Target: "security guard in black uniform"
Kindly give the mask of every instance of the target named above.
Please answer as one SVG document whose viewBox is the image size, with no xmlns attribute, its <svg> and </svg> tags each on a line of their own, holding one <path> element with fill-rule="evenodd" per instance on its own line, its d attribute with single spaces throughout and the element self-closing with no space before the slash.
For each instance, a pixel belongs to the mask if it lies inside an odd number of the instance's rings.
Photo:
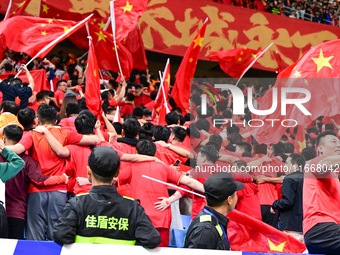
<svg viewBox="0 0 340 255">
<path fill-rule="evenodd" d="M 243 189 L 245 186 L 243 183 L 235 181 L 232 175 L 229 173 L 220 172 L 210 176 L 204 183 L 205 194 L 207 205 L 195 218 L 191 223 L 188 229 L 185 239 L 184 247 L 187 248 L 212 249 L 221 250 L 230 250 L 230 247 L 227 235 L 227 224 L 229 219 L 225 216 L 229 212 L 234 209 L 237 201 L 236 191 Z"/>
<path fill-rule="evenodd" d="M 161 242 L 161 238 L 158 232 L 152 224 L 149 218 L 145 213 L 143 207 L 138 204 L 134 199 L 122 196 L 118 194 L 116 189 L 112 184 L 113 177 L 118 176 L 120 161 L 116 151 L 111 148 L 102 146 L 98 146 L 93 149 L 88 161 L 88 176 L 93 186 L 89 193 L 79 195 L 68 201 L 63 214 L 56 223 L 53 235 L 54 241 L 60 244 L 83 243 L 117 244 L 126 245 L 141 245 L 146 248 L 156 248 Z"/>
</svg>

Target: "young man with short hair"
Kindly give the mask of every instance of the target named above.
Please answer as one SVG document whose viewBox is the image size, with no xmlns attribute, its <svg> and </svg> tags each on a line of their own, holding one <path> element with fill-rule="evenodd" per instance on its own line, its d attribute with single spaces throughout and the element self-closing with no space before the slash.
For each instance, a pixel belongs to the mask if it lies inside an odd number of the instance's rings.
<svg viewBox="0 0 340 255">
<path fill-rule="evenodd" d="M 67 81 L 65 80 L 59 80 L 57 83 L 57 90 L 54 94 L 54 96 L 57 102 L 57 106 L 60 107 L 62 103 L 64 98 L 65 98 L 65 94 L 67 90 L 68 86 L 67 85 Z"/>
<path fill-rule="evenodd" d="M 137 201 L 127 197 L 120 196 L 117 192 L 116 188 L 112 185 L 113 178 L 118 176 L 119 170 L 120 160 L 116 151 L 108 147 L 99 146 L 93 149 L 88 159 L 88 164 L 87 168 L 89 179 L 93 186 L 88 193 L 72 198 L 67 204 L 64 212 L 55 225 L 53 235 L 54 241 L 60 244 L 83 243 L 117 244 L 124 245 L 141 245 L 146 248 L 155 248 L 160 244 L 161 240 L 160 236 L 145 213 L 143 207 L 139 205 Z"/>
</svg>

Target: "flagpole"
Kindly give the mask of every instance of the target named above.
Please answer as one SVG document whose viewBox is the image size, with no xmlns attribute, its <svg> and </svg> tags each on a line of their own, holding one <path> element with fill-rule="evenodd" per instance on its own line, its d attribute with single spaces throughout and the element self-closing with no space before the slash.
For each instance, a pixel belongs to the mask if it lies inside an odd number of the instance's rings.
<svg viewBox="0 0 340 255">
<path fill-rule="evenodd" d="M 25 66 L 27 67 L 33 60 L 37 58 L 40 54 L 48 49 L 48 48 L 52 46 L 66 35 L 72 32 L 77 29 L 81 26 L 82 26 L 85 21 L 90 19 L 93 15 L 94 14 L 91 14 L 80 22 L 78 23 L 74 26 L 62 34 L 57 38 L 51 42 L 38 52 L 31 60 L 27 62 Z M 16 74 L 15 78 L 21 73 L 22 69 L 21 68 L 17 74 Z"/>
<path fill-rule="evenodd" d="M 5 21 L 7 18 L 12 5 L 12 0 L 10 0 L 9 3 L 6 13 L 4 19 Z"/>
<path fill-rule="evenodd" d="M 235 85 L 237 87 L 238 84 L 243 77 L 244 75 L 253 65 L 268 49 L 273 45 L 273 41 L 269 46 L 258 55 L 253 61 L 245 70 L 242 74 L 241 77 L 240 77 Z"/>
<path fill-rule="evenodd" d="M 40 17 L 41 7 L 41 3 L 42 5 L 41 0 L 39 2 L 39 3 L 38 17 Z"/>
<path fill-rule="evenodd" d="M 168 57 L 166 64 L 163 74 L 162 81 L 163 83 L 162 88 L 162 92 L 164 100 L 164 105 L 166 108 L 166 112 L 168 113 L 171 111 L 168 109 L 167 102 L 164 88 L 164 79 L 167 77 L 164 77 L 166 73 L 167 69 L 167 68 L 169 64 L 170 59 Z"/>
<path fill-rule="evenodd" d="M 104 26 L 103 30 L 106 31 L 111 22 L 111 18 L 109 15 L 106 25 L 105 23 L 105 28 Z"/>
<path fill-rule="evenodd" d="M 156 179 L 145 175 L 142 175 L 142 177 L 146 178 L 159 183 L 178 189 L 191 193 L 197 196 L 199 196 L 205 198 L 205 196 L 198 193 L 194 192 L 190 190 L 185 189 L 172 184 L 167 183 Z"/>
<path fill-rule="evenodd" d="M 110 5 L 111 19 L 112 32 L 113 36 L 113 41 L 115 49 L 116 56 L 119 69 L 120 74 L 124 80 L 125 80 L 124 76 L 122 72 L 121 66 L 119 58 L 118 53 L 116 42 L 116 38 L 115 31 L 116 33 L 115 24 L 115 20 L 114 9 L 114 5 L 113 1 L 110 1 Z"/>
</svg>

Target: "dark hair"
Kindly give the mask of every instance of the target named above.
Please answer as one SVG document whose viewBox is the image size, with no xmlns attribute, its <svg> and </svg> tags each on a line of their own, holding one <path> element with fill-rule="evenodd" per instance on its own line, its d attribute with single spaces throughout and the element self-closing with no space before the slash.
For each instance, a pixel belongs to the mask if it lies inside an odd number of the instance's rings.
<svg viewBox="0 0 340 255">
<path fill-rule="evenodd" d="M 318 135 L 316 139 L 316 146 L 319 146 L 321 144 L 322 140 L 322 138 L 323 138 L 328 135 L 332 135 L 336 137 L 337 137 L 337 133 L 336 135 L 335 131 L 329 130 L 327 130 L 323 132 Z"/>
<path fill-rule="evenodd" d="M 79 114 L 80 110 L 80 107 L 78 103 L 69 103 L 68 105 L 67 103 L 66 110 L 66 116 L 68 117 L 73 114 Z"/>
<path fill-rule="evenodd" d="M 15 115 L 17 115 L 19 110 L 19 107 L 15 102 L 11 101 L 3 101 L 0 107 L 3 112 L 9 112 Z"/>
<path fill-rule="evenodd" d="M 96 122 L 96 118 L 92 112 L 88 110 L 85 110 L 81 111 L 75 121 L 75 126 L 79 134 L 93 134 Z"/>
<path fill-rule="evenodd" d="M 214 124 L 214 120 L 217 119 L 218 120 L 223 119 L 223 116 L 221 115 L 213 115 L 212 118 L 212 122 L 215 126 L 215 127 L 220 128 L 223 124 L 223 122 L 218 122 L 218 124 L 216 123 Z"/>
<path fill-rule="evenodd" d="M 236 146 L 237 146 L 244 150 L 244 152 L 251 152 L 252 148 L 251 144 L 247 142 L 242 141 L 242 142 L 237 143 Z"/>
<path fill-rule="evenodd" d="M 146 140 L 140 140 L 136 146 L 137 153 L 142 155 L 155 156 L 156 152 L 156 146 L 152 141 Z"/>
<path fill-rule="evenodd" d="M 180 108 L 176 106 L 177 107 L 173 107 L 171 111 L 171 112 L 175 112 L 179 115 L 182 115 L 182 111 L 181 108 Z"/>
<path fill-rule="evenodd" d="M 201 99 L 201 97 L 199 93 L 197 92 L 193 93 L 190 97 L 190 100 L 192 100 L 196 106 L 200 105 Z"/>
<path fill-rule="evenodd" d="M 148 117 L 152 117 L 152 111 L 150 109 L 146 108 L 143 110 L 143 116 Z"/>
<path fill-rule="evenodd" d="M 19 123 L 23 126 L 25 130 L 31 128 L 33 128 L 34 120 L 36 118 L 36 114 L 34 110 L 31 108 L 26 108 L 19 110 L 18 115 L 18 119 Z"/>
<path fill-rule="evenodd" d="M 146 122 L 141 128 L 139 134 L 139 138 L 140 140 L 144 139 L 148 140 L 152 140 L 153 134 L 152 130 L 153 128 L 153 124 L 149 122 Z"/>
<path fill-rule="evenodd" d="M 304 171 L 303 170 L 305 166 L 305 161 L 304 157 L 299 154 L 294 153 L 290 155 L 289 154 L 289 158 L 291 158 L 291 163 L 294 164 L 292 165 L 297 164 L 300 170 L 300 171 Z"/>
<path fill-rule="evenodd" d="M 135 97 L 134 94 L 130 93 L 127 93 L 126 98 L 127 101 L 134 101 Z"/>
<path fill-rule="evenodd" d="M 312 159 L 316 157 L 316 153 L 315 149 L 311 147 L 306 147 L 308 148 L 303 149 L 301 153 L 301 154 L 304 158 L 307 161 Z"/>
<path fill-rule="evenodd" d="M 41 104 L 38 109 L 38 113 L 37 113 L 39 121 L 44 125 L 45 124 L 50 124 L 54 125 L 57 118 L 57 112 L 54 107 L 46 104 Z"/>
<path fill-rule="evenodd" d="M 165 120 L 167 124 L 167 125 L 178 124 L 179 119 L 180 121 L 180 116 L 175 112 L 171 112 L 167 114 L 166 113 Z"/>
<path fill-rule="evenodd" d="M 161 140 L 167 142 L 168 142 L 169 136 L 170 138 L 171 131 L 168 127 L 164 127 L 160 125 L 158 125 L 153 127 L 153 137 L 154 137 L 156 141 Z"/>
<path fill-rule="evenodd" d="M 60 84 L 60 83 L 64 82 L 67 83 L 67 81 L 65 80 L 59 80 L 56 85 L 57 89 L 58 87 Z"/>
<path fill-rule="evenodd" d="M 122 130 L 124 130 L 125 137 L 130 138 L 135 138 L 138 134 L 140 130 L 141 126 L 137 119 L 132 118 L 128 118 L 130 119 L 125 119 L 123 124 L 122 126 Z"/>
<path fill-rule="evenodd" d="M 118 122 L 113 122 L 112 124 L 116 131 L 118 135 L 121 135 L 122 133 L 122 124 Z"/>
<path fill-rule="evenodd" d="M 138 119 L 142 118 L 143 116 L 143 108 L 139 106 L 140 107 L 135 107 L 133 110 L 132 114 Z"/>
<path fill-rule="evenodd" d="M 219 146 L 218 150 L 219 150 L 222 144 L 223 140 L 223 139 L 220 135 L 216 134 L 212 134 L 209 138 L 209 142 L 214 142 Z"/>
<path fill-rule="evenodd" d="M 231 126 L 227 126 L 227 133 L 228 135 L 232 133 L 239 133 L 240 128 L 238 126 L 234 125 L 233 126 L 229 125 Z"/>
<path fill-rule="evenodd" d="M 184 128 L 177 126 L 172 128 L 172 134 L 174 134 L 175 138 L 181 142 L 183 142 L 187 135 L 187 131 Z"/>
<path fill-rule="evenodd" d="M 109 95 L 111 94 L 107 89 L 105 92 L 104 90 L 101 94 L 101 99 L 104 100 L 108 100 L 109 99 Z"/>
<path fill-rule="evenodd" d="M 284 152 L 284 148 L 285 150 L 284 144 L 281 142 L 276 143 L 278 144 L 272 144 L 274 153 L 275 156 L 279 154 L 283 154 Z"/>
<path fill-rule="evenodd" d="M 217 151 L 219 151 L 221 146 L 219 145 L 215 142 L 210 141 L 206 143 L 206 146 L 210 146 L 214 147 Z"/>
<path fill-rule="evenodd" d="M 49 97 L 49 91 L 47 90 L 43 90 L 39 92 L 36 94 L 36 100 L 38 101 L 42 101 L 47 97 Z"/>
<path fill-rule="evenodd" d="M 253 149 L 254 153 L 257 154 L 267 154 L 267 145 L 265 144 L 259 144 L 255 141 L 254 140 Z"/>
<path fill-rule="evenodd" d="M 152 101 L 156 101 L 155 100 L 157 96 L 157 91 L 153 91 L 150 93 L 150 97 Z"/>
<path fill-rule="evenodd" d="M 222 115 L 223 115 L 224 118 L 228 118 L 228 119 L 232 118 L 232 112 L 229 110 L 225 110 Z"/>
<path fill-rule="evenodd" d="M 245 169 L 247 167 L 247 163 L 244 161 L 241 160 L 237 160 L 232 163 L 236 165 L 237 165 L 238 168 L 244 167 Z"/>
<path fill-rule="evenodd" d="M 291 143 L 284 143 L 284 153 L 294 153 L 295 148 L 293 144 Z"/>
<path fill-rule="evenodd" d="M 227 137 L 227 138 L 231 144 L 237 144 L 242 142 L 243 137 L 238 133 L 232 132 L 234 133 L 230 133 Z"/>
<path fill-rule="evenodd" d="M 22 137 L 23 133 L 23 131 L 19 126 L 12 124 L 14 125 L 7 125 L 3 130 L 3 134 L 6 138 L 15 142 L 16 143 L 20 141 Z"/>
<path fill-rule="evenodd" d="M 217 150 L 214 147 L 210 146 L 206 146 L 208 145 L 204 146 L 199 149 L 199 153 L 201 153 L 201 155 L 206 157 L 208 161 L 210 161 L 214 163 L 218 160 L 219 156 L 219 154 Z"/>
<path fill-rule="evenodd" d="M 325 130 L 330 130 L 334 131 L 335 129 L 333 125 L 331 124 L 325 124 Z"/>
<path fill-rule="evenodd" d="M 187 113 L 184 117 L 185 121 L 190 121 L 194 120 L 194 116 L 190 113 Z"/>
<path fill-rule="evenodd" d="M 206 130 L 204 131 L 209 132 L 210 126 L 210 122 L 208 120 L 204 119 L 199 119 L 198 121 L 197 119 L 196 125 L 195 125 L 198 130 Z"/>
<path fill-rule="evenodd" d="M 313 133 L 317 134 L 318 132 L 316 128 L 314 127 L 307 129 L 307 132 L 308 134 Z"/>
</svg>

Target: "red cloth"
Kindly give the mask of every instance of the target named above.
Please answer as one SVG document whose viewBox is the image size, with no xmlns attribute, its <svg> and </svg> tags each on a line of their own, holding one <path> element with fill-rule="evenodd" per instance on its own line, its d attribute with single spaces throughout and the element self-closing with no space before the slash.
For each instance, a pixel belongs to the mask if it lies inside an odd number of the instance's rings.
<svg viewBox="0 0 340 255">
<path fill-rule="evenodd" d="M 43 174 L 46 175 L 61 175 L 65 172 L 65 168 L 66 160 L 57 156 L 53 151 L 50 146 L 44 135 L 34 131 L 28 131 L 22 138 L 19 142 L 21 144 L 28 150 L 30 155 L 39 163 Z M 68 144 L 76 144 L 81 140 L 83 136 L 75 132 L 70 131 L 66 131 L 60 128 L 56 127 L 47 127 L 54 137 L 64 146 Z M 36 185 L 31 183 L 28 189 L 28 193 L 48 191 L 66 190 L 66 185 L 63 184 L 46 187 L 40 187 Z"/>
<path fill-rule="evenodd" d="M 136 25 L 135 29 L 130 32 L 127 36 L 124 45 L 130 52 L 132 54 L 133 60 L 133 68 L 140 70 L 146 70 L 148 64 L 145 52 L 144 44 L 141 35 L 139 28 Z"/>
<path fill-rule="evenodd" d="M 253 61 L 256 57 L 257 54 L 261 52 L 261 51 L 248 48 L 239 48 L 235 49 L 211 52 L 209 54 L 209 60 L 214 61 L 218 61 L 220 66 L 223 71 L 229 75 L 234 78 L 240 78 L 242 74 L 245 70 Z"/>
<path fill-rule="evenodd" d="M 61 107 L 61 103 L 60 105 L 59 101 L 64 99 L 65 97 L 65 93 L 62 91 L 60 90 L 56 90 L 58 91 L 54 92 L 54 96 L 57 102 L 58 107 Z"/>
<path fill-rule="evenodd" d="M 338 224 L 340 224 L 340 212 L 339 208 L 340 194 L 340 184 L 338 179 L 336 173 L 332 171 L 328 173 L 323 176 L 318 176 L 317 172 L 315 174 L 310 171 L 305 171 L 304 175 L 305 175 L 303 187 L 303 213 L 304 217 L 303 224 L 303 232 L 304 234 L 314 226 L 318 223 L 331 222 Z M 320 156 L 313 159 L 309 165 L 310 169 L 314 168 L 317 169 L 317 164 L 326 157 L 324 156 Z"/>
<path fill-rule="evenodd" d="M 129 104 L 124 104 L 121 109 L 120 112 L 122 116 L 126 116 L 127 115 L 132 114 L 134 107 L 133 105 Z"/>
<path fill-rule="evenodd" d="M 159 246 L 157 247 L 168 247 L 169 243 L 169 229 L 165 228 L 156 228 L 156 229 L 159 233 L 161 237 L 161 241 L 162 240 Z"/>
<path fill-rule="evenodd" d="M 263 252 L 272 254 L 277 252 L 298 254 L 299 253 L 303 253 L 306 249 L 305 245 L 293 237 L 261 221 L 247 215 L 237 210 L 233 210 L 226 215 L 229 219 L 227 233 L 231 248 L 230 250 L 248 252 Z"/>
<path fill-rule="evenodd" d="M 157 210 L 155 208 L 155 202 L 159 201 L 158 197 L 168 197 L 168 190 L 166 185 L 141 177 L 144 175 L 151 177 L 164 182 L 174 183 L 178 185 L 183 175 L 167 166 L 158 162 L 142 162 L 140 163 L 134 163 L 130 165 L 130 167 L 125 168 L 123 172 L 120 173 L 119 178 L 119 185 L 127 183 L 130 183 L 131 195 L 134 199 L 139 199 L 141 204 L 144 208 L 146 213 L 152 222 L 155 228 L 170 228 L 171 216 L 171 208 L 169 207 L 163 211 Z"/>
<path fill-rule="evenodd" d="M 58 125 L 62 127 L 63 129 L 68 130 L 75 130 L 76 132 L 75 123 L 75 119 L 71 117 L 67 118 L 65 118 L 61 119 L 61 120 Z"/>
<path fill-rule="evenodd" d="M 100 115 L 101 106 L 100 85 L 100 81 L 99 70 L 97 60 L 95 53 L 94 44 L 93 46 L 92 38 L 90 38 L 89 41 L 89 50 L 88 59 L 87 63 L 88 63 L 86 75 L 86 81 L 85 85 L 86 91 L 85 96 L 86 100 L 86 104 L 89 110 L 96 116 Z"/>
<path fill-rule="evenodd" d="M 171 150 L 164 147 L 156 143 L 155 144 L 157 149 L 156 152 L 156 157 L 168 165 L 170 165 L 174 164 L 177 159 L 181 160 L 182 163 L 185 163 L 187 160 L 187 158 L 181 156 Z"/>
<path fill-rule="evenodd" d="M 57 19 L 52 19 L 24 16 L 15 16 L 0 23 L 0 33 L 5 35 L 6 39 L 6 45 L 8 48 L 17 52 L 24 52 L 33 57 L 39 52 L 44 49 L 37 57 L 43 58 L 57 43 L 63 40 L 76 31 L 88 21 L 88 19 L 78 23 L 73 21 L 68 21 Z M 80 25 L 78 27 L 70 32 L 67 28 L 73 27 L 78 24 Z M 51 43 L 53 43 L 45 49 L 43 48 Z M 57 41 L 56 39 L 60 37 Z"/>
<path fill-rule="evenodd" d="M 27 6 L 31 1 L 32 0 L 27 0 L 22 2 L 21 0 L 16 0 L 18 1 L 13 0 L 15 1 L 12 1 L 12 4 L 9 12 L 8 15 L 7 19 L 14 16 L 18 16 L 22 15 L 27 7 Z M 27 13 L 24 14 L 27 15 Z"/>
<path fill-rule="evenodd" d="M 184 56 L 180 66 L 176 74 L 176 80 L 171 93 L 171 97 L 175 100 L 176 105 L 182 109 L 182 112 L 186 112 L 185 109 L 190 109 L 189 104 L 190 93 L 191 87 L 190 79 L 194 77 L 194 74 L 196 69 L 198 57 L 201 49 L 204 37 L 207 22 L 205 22 L 189 46 Z"/>
</svg>

